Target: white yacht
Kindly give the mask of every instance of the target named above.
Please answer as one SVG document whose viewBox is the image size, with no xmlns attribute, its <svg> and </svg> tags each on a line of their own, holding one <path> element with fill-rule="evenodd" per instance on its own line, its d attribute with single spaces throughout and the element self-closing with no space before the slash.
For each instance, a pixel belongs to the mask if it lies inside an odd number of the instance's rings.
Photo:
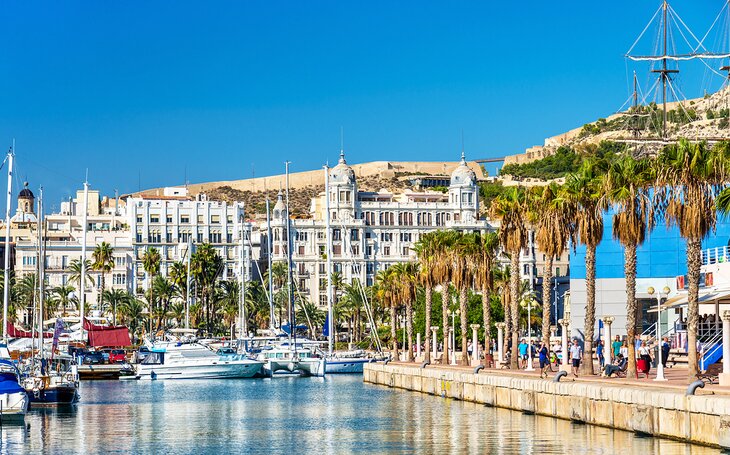
<svg viewBox="0 0 730 455">
<path fill-rule="evenodd" d="M 19 372 L 11 360 L 0 358 L 0 422 L 16 420 L 22 421 L 28 410 L 30 401 L 25 390 L 19 383 Z"/>
<path fill-rule="evenodd" d="M 181 344 L 168 343 L 161 347 L 156 345 L 143 361 L 135 366 L 136 374 L 139 379 L 189 379 L 212 378 L 248 378 L 260 373 L 264 362 L 243 358 L 220 356 L 205 346 L 197 343 Z"/>
<path fill-rule="evenodd" d="M 303 375 L 314 376 L 325 376 L 325 358 L 314 355 L 314 351 L 308 348 L 298 347 L 296 350 L 286 345 L 274 345 L 262 350 L 257 356 L 258 360 L 265 362 L 263 368 L 264 375 L 271 377 L 278 372 L 299 373 Z"/>
</svg>

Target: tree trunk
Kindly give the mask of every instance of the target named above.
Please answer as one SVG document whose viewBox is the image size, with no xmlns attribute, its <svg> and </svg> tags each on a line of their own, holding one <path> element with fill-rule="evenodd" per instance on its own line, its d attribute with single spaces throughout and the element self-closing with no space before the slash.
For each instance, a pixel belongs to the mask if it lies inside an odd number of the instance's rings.
<svg viewBox="0 0 730 455">
<path fill-rule="evenodd" d="M 701 254 L 701 241 L 697 239 L 687 239 L 687 262 L 688 296 L 687 333 L 688 369 L 688 384 L 696 381 L 699 370 L 698 365 L 697 338 L 699 311 L 698 297 L 699 289 L 700 270 L 702 265 Z"/>
<path fill-rule="evenodd" d="M 448 347 L 449 333 L 448 329 L 449 327 L 448 313 L 449 309 L 449 283 L 443 283 L 441 292 L 442 300 L 442 316 L 443 350 L 441 363 L 445 365 L 449 365 L 449 351 Z"/>
<path fill-rule="evenodd" d="M 391 302 L 390 309 L 390 322 L 391 330 L 392 352 L 392 359 L 398 362 L 398 343 L 396 325 L 397 320 L 396 317 L 396 310 L 395 306 Z"/>
<path fill-rule="evenodd" d="M 520 259 L 519 261 L 520 250 L 511 252 L 510 277 L 510 296 L 511 316 L 512 324 L 510 368 L 517 371 L 518 367 L 519 325 L 519 299 L 520 275 Z"/>
<path fill-rule="evenodd" d="M 430 363 L 431 361 L 431 329 L 430 331 L 431 323 L 432 297 L 432 289 L 430 285 L 425 285 L 425 338 L 424 361 Z"/>
<path fill-rule="evenodd" d="M 502 300 L 504 316 L 505 328 L 503 336 L 504 351 L 506 352 L 507 348 L 512 345 L 511 344 L 512 321 L 511 316 L 511 288 L 508 293 L 503 293 Z"/>
<path fill-rule="evenodd" d="M 406 303 L 406 324 L 407 346 L 408 351 L 407 352 L 406 358 L 408 362 L 414 362 L 413 335 L 413 302 L 409 299 Z M 406 349 L 406 346 L 403 347 Z"/>
<path fill-rule="evenodd" d="M 542 341 L 550 350 L 550 333 L 551 309 L 552 277 L 553 257 L 549 255 L 546 259 L 543 270 L 542 289 L 542 303 L 543 307 L 542 316 Z"/>
<path fill-rule="evenodd" d="M 466 286 L 462 286 L 459 295 L 460 315 L 461 335 L 461 348 L 462 356 L 460 364 L 465 366 L 469 366 L 468 345 L 468 310 L 467 306 L 468 298 L 468 289 Z"/>
<path fill-rule="evenodd" d="M 635 340 L 637 321 L 636 281 L 636 268 L 637 264 L 636 251 L 636 245 L 625 246 L 624 256 L 625 266 L 626 294 L 627 300 L 626 309 L 627 315 L 626 326 L 628 350 L 627 369 L 627 378 L 636 378 L 636 363 Z"/>
<path fill-rule="evenodd" d="M 491 305 L 489 292 L 486 286 L 481 289 L 482 295 L 483 318 L 484 338 L 484 365 L 487 366 L 487 358 L 491 344 Z"/>
<path fill-rule="evenodd" d="M 584 343 L 583 358 L 580 369 L 581 374 L 590 375 L 594 375 L 593 356 L 593 344 L 595 320 L 595 263 L 596 245 L 586 245 L 586 252 L 585 260 L 586 270 L 586 283 L 587 297 L 586 310 L 584 322 L 584 334 L 585 338 Z"/>
</svg>

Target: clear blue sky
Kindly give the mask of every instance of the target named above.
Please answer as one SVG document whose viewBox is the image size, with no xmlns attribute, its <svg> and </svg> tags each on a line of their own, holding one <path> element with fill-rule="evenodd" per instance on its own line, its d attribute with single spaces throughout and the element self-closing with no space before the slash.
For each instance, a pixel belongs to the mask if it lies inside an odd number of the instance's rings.
<svg viewBox="0 0 730 455">
<path fill-rule="evenodd" d="M 659 5 L 659 0 L 596 2 L 565 0 L 556 2 L 230 1 L 204 2 L 91 1 L 22 1 L 3 1 L 0 34 L 0 147 L 17 138 L 18 183 L 27 177 L 34 191 L 42 183 L 47 190 L 49 208 L 80 186 L 87 166 L 91 185 L 107 194 L 144 188 L 183 183 L 185 168 L 190 182 L 235 179 L 283 172 L 283 161 L 292 160 L 292 171 L 312 169 L 337 158 L 340 126 L 344 127 L 348 161 L 393 160 L 457 160 L 463 128 L 468 158 L 479 158 L 518 153 L 552 135 L 616 111 L 628 96 L 626 52 Z M 703 35 L 722 6 L 722 1 L 677 0 L 671 3 L 697 35 Z M 708 85 L 699 71 L 681 74 L 680 85 L 688 97 L 701 95 Z M 646 67 L 637 67 L 646 84 Z"/>
</svg>

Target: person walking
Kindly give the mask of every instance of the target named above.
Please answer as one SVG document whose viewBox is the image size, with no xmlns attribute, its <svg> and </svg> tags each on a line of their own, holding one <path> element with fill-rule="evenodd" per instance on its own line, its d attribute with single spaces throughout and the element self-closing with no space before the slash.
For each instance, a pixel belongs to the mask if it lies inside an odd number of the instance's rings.
<svg viewBox="0 0 730 455">
<path fill-rule="evenodd" d="M 620 353 L 621 349 L 623 343 L 621 342 L 620 337 L 619 335 L 616 335 L 614 340 L 611 344 L 612 352 L 612 357 L 611 361 L 612 361 L 616 358 L 617 358 Z"/>
<path fill-rule="evenodd" d="M 573 344 L 570 348 L 569 353 L 572 365 L 572 369 L 573 375 L 577 378 L 581 360 L 583 353 L 583 351 L 579 344 L 578 340 L 574 338 Z"/>
<path fill-rule="evenodd" d="M 663 367 L 666 368 L 667 366 L 667 362 L 670 351 L 670 346 L 668 342 L 668 338 L 664 337 L 662 340 L 661 349 L 662 356 L 661 358 Z"/>
<path fill-rule="evenodd" d="M 639 358 L 643 361 L 645 365 L 645 369 L 641 371 L 646 372 L 647 378 L 650 371 L 652 358 L 651 356 L 651 352 L 643 340 L 639 348 L 638 354 Z"/>
<path fill-rule="evenodd" d="M 603 340 L 600 340 L 596 348 L 596 354 L 598 358 L 600 367 L 600 369 L 603 369 L 605 363 L 604 350 L 604 344 Z"/>
<path fill-rule="evenodd" d="M 518 360 L 520 369 L 526 368 L 528 359 L 528 352 L 529 346 L 526 342 L 524 338 L 523 338 L 518 346 L 518 352 L 519 356 Z"/>
<path fill-rule="evenodd" d="M 541 376 L 541 378 L 544 376 L 546 379 L 548 376 L 548 371 L 550 367 L 549 354 L 548 346 L 544 343 L 542 343 L 538 352 Z"/>
</svg>

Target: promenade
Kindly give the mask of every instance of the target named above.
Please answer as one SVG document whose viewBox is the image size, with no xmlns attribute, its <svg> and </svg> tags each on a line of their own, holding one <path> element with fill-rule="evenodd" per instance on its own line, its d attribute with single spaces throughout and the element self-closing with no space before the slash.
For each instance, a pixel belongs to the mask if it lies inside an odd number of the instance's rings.
<svg viewBox="0 0 730 455">
<path fill-rule="evenodd" d="M 715 447 L 730 448 L 730 388 L 711 385 L 696 390 L 694 395 L 687 395 L 687 371 L 683 368 L 665 369 L 668 381 L 654 381 L 652 374 L 649 379 L 623 378 L 607 378 L 592 376 L 575 378 L 571 375 L 564 377 L 558 382 L 553 381 L 556 371 L 547 378 L 540 378 L 539 372 L 515 371 L 507 369 L 483 369 L 475 374 L 474 367 L 431 365 L 422 368 L 420 363 L 390 362 L 386 364 L 374 363 L 365 366 L 364 377 L 365 382 L 498 407 L 650 435 Z"/>
</svg>

